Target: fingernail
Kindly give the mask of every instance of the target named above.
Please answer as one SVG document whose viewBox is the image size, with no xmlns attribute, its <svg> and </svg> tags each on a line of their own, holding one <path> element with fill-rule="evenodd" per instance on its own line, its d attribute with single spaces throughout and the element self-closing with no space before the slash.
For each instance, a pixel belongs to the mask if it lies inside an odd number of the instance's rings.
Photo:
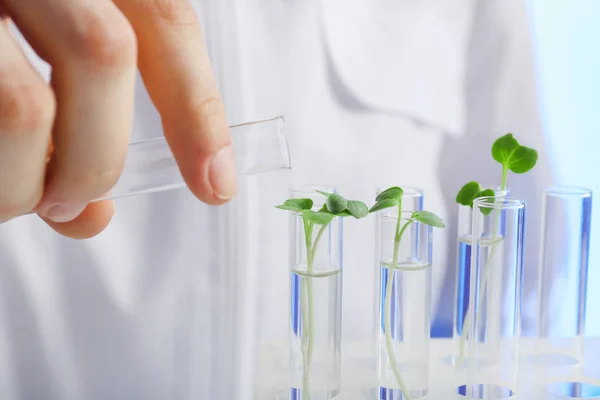
<svg viewBox="0 0 600 400">
<path fill-rule="evenodd" d="M 83 212 L 87 205 L 88 204 L 58 204 L 53 206 L 52 206 L 44 213 L 41 214 L 48 219 L 54 222 L 61 223 L 69 222 L 73 220 L 79 216 Z"/>
<path fill-rule="evenodd" d="M 237 194 L 237 174 L 235 165 L 233 147 L 229 145 L 218 151 L 213 157 L 210 164 L 209 173 L 209 182 L 214 192 L 216 197 L 222 200 L 228 200 Z"/>
</svg>

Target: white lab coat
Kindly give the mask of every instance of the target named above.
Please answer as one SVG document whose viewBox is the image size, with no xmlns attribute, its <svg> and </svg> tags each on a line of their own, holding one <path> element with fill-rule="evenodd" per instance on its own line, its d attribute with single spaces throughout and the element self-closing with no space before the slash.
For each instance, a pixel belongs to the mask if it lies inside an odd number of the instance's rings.
<svg viewBox="0 0 600 400">
<path fill-rule="evenodd" d="M 333 183 L 344 195 L 372 203 L 376 187 L 392 184 L 420 187 L 425 193 L 425 207 L 447 220 L 447 230 L 434 232 L 433 309 L 435 323 L 451 324 L 454 281 L 456 218 L 455 192 L 469 179 L 497 183 L 501 173 L 488 152 L 494 138 L 511 130 L 523 142 L 543 150 L 525 11 L 522 1 L 425 1 L 353 0 L 352 5 L 343 1 L 204 1 L 196 1 L 231 123 L 278 115 L 285 116 L 293 169 L 289 173 L 255 177 L 242 182 L 241 200 L 228 207 L 216 209 L 200 205 L 185 191 L 121 200 L 117 204 L 117 215 L 107 231 L 91 241 L 76 242 L 61 238 L 34 217 L 21 218 L 0 227 L 0 398 L 32 400 L 171 399 L 251 399 L 255 344 L 262 334 L 281 335 L 273 330 L 286 315 L 286 303 L 277 301 L 287 288 L 288 216 L 272 207 L 287 197 L 291 186 L 313 183 Z M 373 281 L 374 221 L 347 221 L 344 228 L 344 338 L 359 337 L 372 329 L 362 317 L 371 312 L 370 298 L 361 295 Z M 514 194 L 530 202 L 528 240 L 534 247 L 539 216 L 535 209 L 541 189 L 551 178 L 545 157 L 530 175 L 508 180 Z M 161 135 L 159 120 L 139 80 L 132 141 Z M 526 252 L 527 304 L 534 304 L 529 291 L 534 281 L 536 251 Z M 228 223 L 237 216 L 240 226 L 231 230 Z M 531 325 L 532 309 L 528 308 L 524 324 Z"/>
</svg>

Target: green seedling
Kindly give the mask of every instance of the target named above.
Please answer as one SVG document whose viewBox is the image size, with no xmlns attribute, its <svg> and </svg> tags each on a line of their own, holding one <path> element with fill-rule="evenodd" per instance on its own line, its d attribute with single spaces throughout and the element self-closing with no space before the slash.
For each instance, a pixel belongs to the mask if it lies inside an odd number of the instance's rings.
<svg viewBox="0 0 600 400">
<path fill-rule="evenodd" d="M 509 170 L 516 174 L 523 174 L 529 171 L 536 165 L 538 158 L 538 152 L 534 149 L 520 145 L 513 135 L 509 133 L 496 140 L 493 144 L 491 153 L 493 158 L 502 165 L 502 172 L 500 189 L 505 191 Z M 491 189 L 483 189 L 478 182 L 472 181 L 463 186 L 458 193 L 456 197 L 456 202 L 462 205 L 473 207 L 473 203 L 476 198 L 488 196 L 494 196 L 495 192 Z M 485 215 L 489 215 L 493 209 L 481 207 L 480 210 Z"/>
<path fill-rule="evenodd" d="M 508 172 L 511 171 L 516 174 L 523 174 L 534 168 L 538 159 L 538 153 L 535 149 L 520 145 L 513 134 L 509 133 L 495 140 L 492 146 L 491 153 L 494 160 L 501 164 L 502 170 L 500 190 L 502 191 L 506 190 Z M 463 186 L 458 193 L 456 197 L 456 202 L 462 205 L 472 207 L 475 199 L 482 197 L 494 196 L 495 192 L 491 188 L 483 189 L 478 182 L 472 181 Z M 487 277 L 489 268 L 488 264 L 493 258 L 497 244 L 495 240 L 500 215 L 498 210 L 497 214 L 494 218 L 492 245 L 488 258 L 484 267 L 482 283 L 482 289 L 479 296 L 483 296 L 487 282 Z M 470 305 L 469 304 L 463 323 L 460 345 L 460 351 L 457 364 L 459 366 L 463 364 L 468 326 Z M 480 206 L 480 212 L 487 216 L 493 211 L 493 208 Z"/>
<path fill-rule="evenodd" d="M 400 187 L 391 187 L 380 193 L 376 198 L 376 202 L 368 212 L 375 212 L 389 208 L 397 208 L 398 212 L 398 218 L 395 230 L 393 253 L 391 265 L 392 270 L 397 268 L 399 247 L 404 233 L 412 223 L 417 222 L 437 228 L 446 228 L 441 218 L 428 211 L 414 211 L 402 226 L 402 200 L 404 192 Z M 391 333 L 391 297 L 394 275 L 396 274 L 390 274 L 391 278 L 388 277 L 386 285 L 386 292 L 384 302 L 384 323 L 386 347 L 390 364 L 397 382 L 402 392 L 404 399 L 410 400 L 410 393 L 403 379 L 399 370 L 393 349 L 393 343 Z"/>
<path fill-rule="evenodd" d="M 311 277 L 314 272 L 314 259 L 319 242 L 326 229 L 335 217 L 353 217 L 358 220 L 365 217 L 370 213 L 368 207 L 362 202 L 355 200 L 348 200 L 336 193 L 318 192 L 327 198 L 321 210 L 316 211 L 312 209 L 314 204 L 313 200 L 308 198 L 293 198 L 287 200 L 282 204 L 275 207 L 280 209 L 295 212 L 302 217 L 305 240 L 307 267 L 307 277 L 303 280 L 301 305 L 302 319 L 302 328 L 301 349 L 303 357 L 303 376 L 302 399 L 310 400 L 310 371 L 314 348 L 314 343 L 312 339 L 314 337 L 313 288 Z M 313 243 L 312 238 L 315 227 L 319 227 Z"/>
</svg>

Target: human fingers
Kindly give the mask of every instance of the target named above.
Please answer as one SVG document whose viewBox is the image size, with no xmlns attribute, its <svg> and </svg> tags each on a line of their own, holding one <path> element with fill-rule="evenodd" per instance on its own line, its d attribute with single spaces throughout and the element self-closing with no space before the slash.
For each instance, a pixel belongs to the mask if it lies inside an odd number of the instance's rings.
<svg viewBox="0 0 600 400">
<path fill-rule="evenodd" d="M 73 220 L 67 223 L 56 223 L 44 217 L 42 217 L 49 226 L 63 235 L 75 239 L 86 239 L 91 237 L 102 231 L 106 228 L 112 217 L 114 212 L 114 205 L 112 201 L 95 202 L 88 205 L 80 215 Z"/>
<path fill-rule="evenodd" d="M 57 102 L 56 116 L 52 134 L 54 150 L 47 169 L 45 192 L 36 210 L 44 219 L 54 222 L 51 226 L 60 232 L 75 232 L 78 228 L 68 225 L 72 223 L 83 227 L 100 227 L 106 223 L 90 224 L 85 219 L 85 214 L 78 218 L 90 201 L 101 196 L 115 184 L 123 168 L 131 129 L 137 52 L 135 34 L 127 19 L 110 0 L 4 0 L 4 6 L 36 51 L 52 65 L 51 83 Z M 105 211 L 112 210 L 112 203 L 99 203 L 93 207 L 106 207 Z M 89 236 L 99 232 L 78 232 L 76 236 Z M 110 219 L 111 212 L 101 212 L 96 214 Z"/>
<path fill-rule="evenodd" d="M 232 145 L 225 111 L 197 17 L 191 4 L 186 0 L 115 0 L 116 4 L 129 19 L 137 35 L 139 52 L 138 65 L 148 91 L 161 116 L 166 138 L 177 160 L 183 176 L 190 190 L 201 200 L 210 204 L 222 204 L 237 194 L 237 176 Z"/>
<path fill-rule="evenodd" d="M 46 157 L 55 109 L 54 93 L 30 64 L 15 39 L 9 31 L 7 23 L 0 22 L 0 96 L 0 223 L 31 211 L 40 200 L 43 192 Z"/>
</svg>

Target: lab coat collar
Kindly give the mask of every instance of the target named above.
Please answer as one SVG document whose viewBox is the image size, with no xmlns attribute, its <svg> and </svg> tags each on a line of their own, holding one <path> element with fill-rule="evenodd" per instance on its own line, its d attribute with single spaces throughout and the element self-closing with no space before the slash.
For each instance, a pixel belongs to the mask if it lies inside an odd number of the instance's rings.
<svg viewBox="0 0 600 400">
<path fill-rule="evenodd" d="M 472 10 L 472 0 L 457 0 L 450 2 L 439 0 L 424 0 L 417 2 L 406 0 L 352 0 L 351 5 L 345 0 L 324 0 L 319 3 L 320 25 L 331 68 L 335 76 L 344 87 L 347 95 L 352 96 L 357 103 L 368 109 L 403 116 L 438 129 L 446 133 L 455 134 L 464 130 L 465 107 L 463 93 L 464 87 L 465 63 Z"/>
</svg>

